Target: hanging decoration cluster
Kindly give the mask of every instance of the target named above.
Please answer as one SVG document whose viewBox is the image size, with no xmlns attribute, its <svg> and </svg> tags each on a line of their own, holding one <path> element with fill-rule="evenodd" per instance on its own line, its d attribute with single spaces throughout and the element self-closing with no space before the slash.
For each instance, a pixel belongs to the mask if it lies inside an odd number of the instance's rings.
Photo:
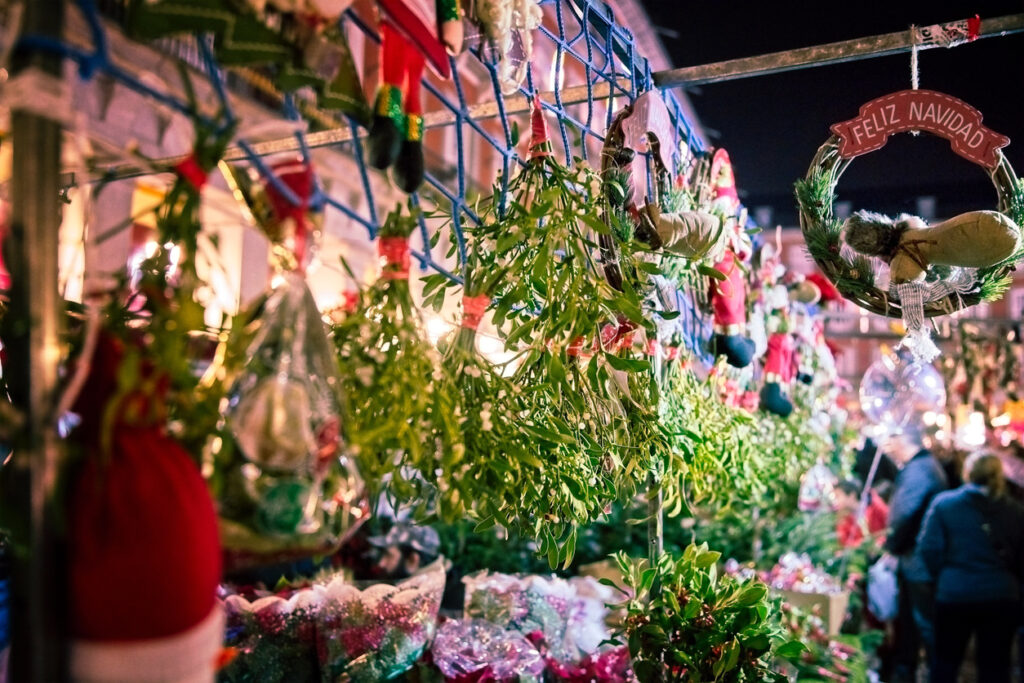
<svg viewBox="0 0 1024 683">
<path fill-rule="evenodd" d="M 957 311 L 973 304 L 999 299 L 1010 285 L 1012 266 L 1024 256 L 1020 238 L 1020 226 L 1024 220 L 1024 188 L 1001 150 L 1010 140 L 981 125 L 981 113 L 962 101 L 940 92 L 912 89 L 881 97 L 862 105 L 856 118 L 832 125 L 833 136 L 820 147 L 804 179 L 795 183 L 802 230 L 811 255 L 845 298 L 876 314 L 903 318 L 908 332 L 904 342 L 920 360 L 931 360 L 939 352 L 930 338 L 924 319 Z M 837 182 L 854 157 L 883 147 L 891 134 L 907 131 L 925 131 L 949 140 L 954 152 L 986 170 L 997 192 L 997 210 L 968 212 L 931 227 L 918 217 L 902 216 L 895 219 L 868 212 L 857 212 L 844 222 L 837 219 L 833 209 Z"/>
</svg>

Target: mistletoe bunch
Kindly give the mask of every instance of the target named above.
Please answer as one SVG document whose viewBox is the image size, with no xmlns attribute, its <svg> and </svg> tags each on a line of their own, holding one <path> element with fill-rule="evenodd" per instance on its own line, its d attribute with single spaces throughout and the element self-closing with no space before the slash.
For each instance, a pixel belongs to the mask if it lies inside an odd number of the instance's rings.
<svg viewBox="0 0 1024 683">
<path fill-rule="evenodd" d="M 128 302 L 111 298 L 104 312 L 107 326 L 115 330 L 126 327 L 142 330 L 147 353 L 168 376 L 170 389 L 167 395 L 169 427 L 172 433 L 196 459 L 219 420 L 218 396 L 197 394 L 196 360 L 208 354 L 214 345 L 206 327 L 204 306 L 196 297 L 203 284 L 197 273 L 196 264 L 201 228 L 199 213 L 202 192 L 209 174 L 215 169 L 236 130 L 222 113 L 211 120 L 193 116 L 195 138 L 191 154 L 172 168 L 152 168 L 153 172 L 173 172 L 174 179 L 160 203 L 153 210 L 157 246 L 151 255 L 140 263 L 135 282 L 127 282 L 128 274 L 123 274 L 118 289 L 130 291 Z M 191 108 L 198 112 L 198 104 L 187 77 L 183 79 Z"/>
<path fill-rule="evenodd" d="M 500 276 L 489 278 L 493 323 L 509 349 L 517 354 L 506 395 L 519 401 L 510 439 L 525 443 L 519 463 L 522 484 L 489 516 L 503 525 L 517 526 L 523 533 L 537 538 L 550 563 L 570 562 L 579 527 L 596 519 L 619 492 L 631 493 L 651 469 L 651 434 L 629 428 L 638 411 L 649 417 L 655 414 L 650 363 L 635 350 L 633 341 L 646 326 L 643 289 L 638 276 L 653 268 L 626 248 L 620 252 L 619 262 L 630 275 L 617 290 L 604 279 L 597 236 L 610 234 L 600 216 L 601 178 L 580 159 L 569 169 L 542 152 L 535 155 L 502 193 L 499 185 L 478 211 L 482 224 L 471 233 L 475 253 L 488 255 L 482 271 Z M 439 302 L 440 276 L 432 276 L 424 289 L 428 301 Z M 507 463 L 516 461 L 508 457 L 493 476 L 508 476 Z"/>
<path fill-rule="evenodd" d="M 546 556 L 551 567 L 561 563 L 567 566 L 572 560 L 579 528 L 601 515 L 616 492 L 610 477 L 596 474 L 606 465 L 579 447 L 576 432 L 553 407 L 547 392 L 515 381 L 508 366 L 496 366 L 476 349 L 477 326 L 494 292 L 501 288 L 508 271 L 498 264 L 482 242 L 475 241 L 461 272 L 464 280 L 462 325 L 446 348 L 443 366 L 450 393 L 457 397 L 459 419 L 466 449 L 463 468 L 451 484 L 467 504 L 469 516 L 478 522 L 478 532 L 498 524 L 509 532 L 538 540 L 540 553 Z M 428 296 L 436 285 L 427 284 Z"/>
<path fill-rule="evenodd" d="M 661 416 L 665 428 L 672 436 L 676 466 L 673 470 L 686 501 L 695 506 L 705 507 L 728 502 L 720 500 L 723 495 L 735 496 L 749 486 L 748 478 L 758 476 L 753 470 L 750 438 L 754 420 L 746 411 L 729 405 L 722 401 L 715 376 L 702 382 L 687 366 L 677 364 L 666 374 Z M 675 506 L 669 513 L 676 513 L 680 509 Z"/>
<path fill-rule="evenodd" d="M 564 167 L 547 157 L 532 160 L 524 171 L 510 183 L 509 192 L 513 199 L 505 212 L 494 206 L 493 220 L 484 224 L 477 237 L 493 245 L 497 261 L 521 277 L 508 279 L 495 295 L 494 323 L 506 332 L 506 345 L 522 345 L 523 353 L 514 380 L 545 395 L 541 402 L 554 425 L 560 422 L 579 435 L 580 446 L 597 460 L 610 461 L 617 474 L 630 478 L 633 468 L 627 461 L 633 454 L 619 446 L 627 442 L 626 415 L 613 372 L 650 372 L 649 362 L 633 356 L 631 340 L 638 329 L 648 325 L 643 310 L 643 291 L 635 279 L 624 278 L 620 291 L 610 287 L 593 255 L 598 251 L 597 236 L 609 230 L 594 211 L 600 192 L 600 178 L 580 160 L 573 168 Z M 620 254 L 620 261 L 627 261 L 629 254 Z M 535 427 L 545 423 L 534 419 Z"/>
<path fill-rule="evenodd" d="M 333 335 L 342 372 L 342 380 L 350 426 L 349 437 L 359 470 L 371 492 L 385 491 L 397 502 L 416 501 L 418 516 L 436 514 L 451 521 L 463 512 L 465 504 L 452 482 L 464 475 L 465 449 L 456 412 L 457 395 L 447 390 L 438 352 L 425 337 L 419 311 L 413 305 L 408 282 L 409 258 L 408 238 L 418 218 L 398 207 L 388 215 L 381 229 L 378 245 L 384 264 L 380 279 L 362 295 L 355 311 L 333 326 Z"/>
<path fill-rule="evenodd" d="M 785 681 L 784 675 L 772 670 L 772 657 L 789 658 L 798 655 L 804 648 L 798 641 L 786 641 L 781 626 L 771 618 L 767 585 L 757 580 L 741 581 L 729 574 L 719 576 L 716 565 L 721 553 L 709 551 L 707 544 L 688 546 L 679 558 L 664 553 L 653 566 L 632 560 L 623 553 L 614 556 L 631 596 L 623 605 L 627 613 L 619 634 L 626 636 L 636 677 L 641 681 L 703 683 L 715 681 Z"/>
</svg>

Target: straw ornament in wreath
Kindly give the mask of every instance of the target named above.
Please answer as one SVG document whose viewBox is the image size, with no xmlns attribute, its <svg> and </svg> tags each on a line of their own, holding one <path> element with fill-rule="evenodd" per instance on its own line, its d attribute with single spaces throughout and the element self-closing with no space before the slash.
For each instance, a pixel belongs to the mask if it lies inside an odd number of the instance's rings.
<svg viewBox="0 0 1024 683">
<path fill-rule="evenodd" d="M 1010 143 L 1008 138 L 983 126 L 981 112 L 962 101 L 941 92 L 913 89 L 882 96 L 861 106 L 858 117 L 832 125 L 832 135 L 819 149 L 804 179 L 796 182 L 801 228 L 811 255 L 843 296 L 869 311 L 888 317 L 902 317 L 908 333 L 902 342 L 918 360 L 930 361 L 939 353 L 925 325 L 925 318 L 949 314 L 980 302 L 998 300 L 1009 286 L 1014 265 L 1023 257 L 1019 227 L 1024 217 L 1024 189 L 1001 149 Z M 842 223 L 835 215 L 833 208 L 837 181 L 854 158 L 884 146 L 891 134 L 908 131 L 925 131 L 949 140 L 955 153 L 981 167 L 991 177 L 998 199 L 996 211 L 970 211 L 930 227 L 922 218 L 905 215 L 893 218 L 861 210 Z M 887 271 L 888 287 L 883 286 L 881 277 Z"/>
</svg>

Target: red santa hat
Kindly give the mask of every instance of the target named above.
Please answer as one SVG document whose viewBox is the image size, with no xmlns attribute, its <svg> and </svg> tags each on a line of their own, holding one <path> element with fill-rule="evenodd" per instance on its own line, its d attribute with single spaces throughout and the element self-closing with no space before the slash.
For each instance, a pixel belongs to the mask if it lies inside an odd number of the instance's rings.
<svg viewBox="0 0 1024 683">
<path fill-rule="evenodd" d="M 712 160 L 710 174 L 713 198 L 716 204 L 720 204 L 725 209 L 734 213 L 738 210 L 740 204 L 732 165 L 728 152 L 722 148 L 715 150 Z"/>
<path fill-rule="evenodd" d="M 811 282 L 817 286 L 821 292 L 820 301 L 824 302 L 839 301 L 842 297 L 838 290 L 826 276 L 819 272 L 813 272 L 805 275 L 805 280 Z"/>
<path fill-rule="evenodd" d="M 115 419 L 105 436 L 102 429 L 83 429 L 85 457 L 73 480 L 68 508 L 70 621 L 72 636 L 70 668 L 72 680 L 93 683 L 196 683 L 214 680 L 216 662 L 223 643 L 224 618 L 216 595 L 222 569 L 215 508 L 198 469 L 186 452 L 166 434 L 151 408 L 157 397 L 130 396 L 113 410 L 123 416 L 133 414 L 135 420 Z M 106 406 L 124 353 L 120 343 L 105 337 L 99 343 L 90 375 L 78 402 L 84 421 L 97 416 L 97 407 Z M 145 375 L 137 384 L 146 385 Z"/>
</svg>

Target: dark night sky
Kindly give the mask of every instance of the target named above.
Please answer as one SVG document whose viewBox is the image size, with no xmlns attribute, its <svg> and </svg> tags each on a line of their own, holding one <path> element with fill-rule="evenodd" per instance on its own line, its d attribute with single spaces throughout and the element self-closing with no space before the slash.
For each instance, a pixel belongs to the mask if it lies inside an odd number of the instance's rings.
<svg viewBox="0 0 1024 683">
<path fill-rule="evenodd" d="M 710 142 L 728 148 L 746 206 L 773 205 L 777 224 L 796 225 L 791 183 L 804 175 L 816 150 L 828 137 L 830 124 L 856 116 L 860 105 L 879 96 L 910 87 L 910 54 L 895 55 L 701 86 L 689 94 L 705 127 L 719 133 Z M 930 25 L 980 14 L 983 19 L 1024 12 L 1024 2 L 917 0 L 883 3 L 699 2 L 644 0 L 653 24 L 666 29 L 661 36 L 676 66 L 690 66 L 902 30 L 911 24 Z M 917 195 L 935 195 L 939 217 L 970 209 L 995 207 L 995 192 L 985 172 L 954 154 L 945 140 L 926 134 L 915 137 L 900 133 L 881 150 L 855 159 L 838 184 L 839 199 L 851 200 L 854 209 L 867 208 L 888 213 L 913 212 Z M 920 87 L 946 92 L 980 109 L 986 126 L 1012 139 L 1004 151 L 1020 175 L 1024 169 L 1024 34 L 984 39 L 951 49 L 934 48 L 920 52 Z"/>
</svg>

